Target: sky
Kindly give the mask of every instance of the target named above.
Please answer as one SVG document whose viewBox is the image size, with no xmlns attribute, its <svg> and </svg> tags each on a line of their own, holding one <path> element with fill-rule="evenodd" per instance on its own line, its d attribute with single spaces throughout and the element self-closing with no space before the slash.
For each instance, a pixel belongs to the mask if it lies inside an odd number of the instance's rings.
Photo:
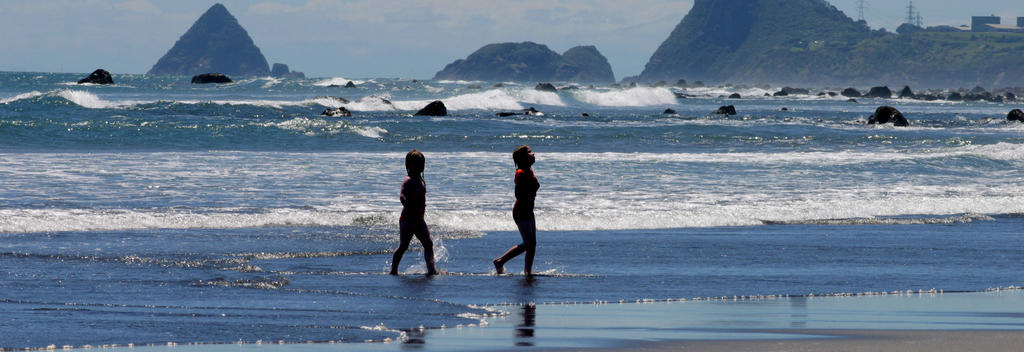
<svg viewBox="0 0 1024 352">
<path fill-rule="evenodd" d="M 281 62 L 312 77 L 337 77 L 356 78 L 389 77 L 429 79 L 447 64 L 491 43 L 531 41 L 543 44 L 560 53 L 576 45 L 594 45 L 608 58 L 617 79 L 640 73 L 652 54 L 691 8 L 693 0 L 275 0 L 220 0 L 245 28 L 270 63 Z M 215 0 L 0 0 L 0 31 L 4 38 L 0 51 L 0 71 L 69 72 L 87 73 L 99 67 L 115 73 L 145 73 Z M 1016 16 L 1024 16 L 1022 0 L 918 0 L 912 2 L 926 25 L 968 25 L 972 15 L 1000 15 L 1004 24 L 1016 24 Z M 865 18 L 871 27 L 893 31 L 906 19 L 908 0 L 865 0 Z M 832 4 L 852 18 L 858 19 L 857 0 L 830 0 Z"/>
</svg>

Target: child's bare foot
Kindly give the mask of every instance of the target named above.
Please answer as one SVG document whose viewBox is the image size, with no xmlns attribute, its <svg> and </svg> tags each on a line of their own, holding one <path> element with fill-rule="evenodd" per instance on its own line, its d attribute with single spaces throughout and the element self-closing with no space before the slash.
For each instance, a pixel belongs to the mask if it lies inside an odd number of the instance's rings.
<svg viewBox="0 0 1024 352">
<path fill-rule="evenodd" d="M 497 275 L 500 275 L 504 274 L 504 270 L 503 266 L 499 261 L 498 259 L 494 259 L 493 262 L 495 269 Z"/>
<path fill-rule="evenodd" d="M 400 274 L 395 270 L 393 270 L 389 272 L 389 276 L 390 275 L 396 276 Z"/>
<path fill-rule="evenodd" d="M 426 275 L 430 276 L 439 275 L 439 272 L 435 270 L 431 270 L 426 273 Z"/>
</svg>

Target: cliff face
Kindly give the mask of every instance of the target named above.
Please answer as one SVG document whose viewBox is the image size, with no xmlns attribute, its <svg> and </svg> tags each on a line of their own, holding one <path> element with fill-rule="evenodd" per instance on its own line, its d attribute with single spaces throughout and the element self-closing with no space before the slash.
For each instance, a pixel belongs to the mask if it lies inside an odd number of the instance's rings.
<svg viewBox="0 0 1024 352">
<path fill-rule="evenodd" d="M 1024 73 L 1024 35 L 1004 34 L 944 33 L 916 31 L 899 34 L 870 30 L 864 23 L 855 21 L 823 0 L 695 0 L 694 6 L 652 56 L 640 77 L 641 81 L 703 80 L 709 82 L 807 84 L 911 84 L 921 86 L 982 84 L 986 86 L 998 85 L 1005 77 Z"/>
<path fill-rule="evenodd" d="M 193 75 L 211 72 L 217 72 L 233 76 L 268 76 L 270 70 L 266 59 L 245 30 L 222 4 L 217 3 L 205 12 L 158 62 L 149 70 L 149 74 Z"/>
<path fill-rule="evenodd" d="M 532 82 L 547 81 L 566 81 L 586 83 L 612 82 L 614 78 L 607 60 L 593 47 L 578 47 L 566 52 L 571 55 L 568 59 L 551 50 L 547 46 L 531 42 L 489 44 L 479 49 L 464 59 L 460 59 L 448 65 L 434 76 L 434 80 L 467 80 Z"/>
</svg>

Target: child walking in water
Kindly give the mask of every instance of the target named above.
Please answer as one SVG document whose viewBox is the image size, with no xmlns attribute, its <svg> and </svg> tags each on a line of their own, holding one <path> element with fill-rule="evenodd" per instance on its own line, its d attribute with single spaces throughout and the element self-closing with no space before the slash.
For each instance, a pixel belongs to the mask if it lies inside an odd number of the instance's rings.
<svg viewBox="0 0 1024 352">
<path fill-rule="evenodd" d="M 501 256 L 493 260 L 496 271 L 499 275 L 504 273 L 504 264 L 520 254 L 526 252 L 524 273 L 528 276 L 532 275 L 532 266 L 534 258 L 536 245 L 536 223 L 534 215 L 534 206 L 536 193 L 540 186 L 538 181 L 531 168 L 535 161 L 535 156 L 529 146 L 523 145 L 515 149 L 512 156 L 517 168 L 515 175 L 515 194 L 516 200 L 513 207 L 513 218 L 518 228 L 523 241 L 521 244 L 513 247 Z"/>
<path fill-rule="evenodd" d="M 399 264 L 414 235 L 422 243 L 428 275 L 437 275 L 432 241 L 430 237 L 429 230 L 424 220 L 426 187 L 422 175 L 425 168 L 425 156 L 415 148 L 406 154 L 405 163 L 408 175 L 403 182 L 400 193 L 400 199 L 403 205 L 403 209 L 399 220 L 400 230 L 400 242 L 394 253 L 390 273 L 392 275 L 398 275 Z"/>
</svg>

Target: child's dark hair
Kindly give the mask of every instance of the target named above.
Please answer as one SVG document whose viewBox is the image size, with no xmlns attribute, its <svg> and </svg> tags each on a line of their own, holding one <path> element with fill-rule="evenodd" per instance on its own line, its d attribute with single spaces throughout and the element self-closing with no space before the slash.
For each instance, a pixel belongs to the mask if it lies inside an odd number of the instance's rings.
<svg viewBox="0 0 1024 352">
<path fill-rule="evenodd" d="M 525 159 L 528 155 L 529 150 L 529 146 L 525 145 L 521 145 L 514 150 L 512 154 L 513 160 L 517 166 L 526 166 L 526 159 Z"/>
<path fill-rule="evenodd" d="M 414 149 L 407 153 L 405 160 L 405 166 L 409 175 L 412 176 L 418 175 L 424 171 L 425 165 L 425 156 L 419 151 Z"/>
</svg>

